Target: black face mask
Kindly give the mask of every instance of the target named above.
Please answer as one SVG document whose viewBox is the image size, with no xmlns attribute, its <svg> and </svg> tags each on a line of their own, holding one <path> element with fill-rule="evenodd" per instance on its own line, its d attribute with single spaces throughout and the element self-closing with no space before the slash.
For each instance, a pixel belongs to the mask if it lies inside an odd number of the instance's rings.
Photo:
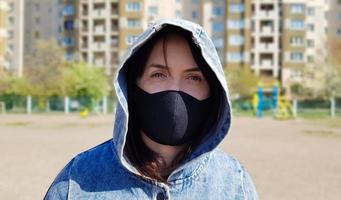
<svg viewBox="0 0 341 200">
<path fill-rule="evenodd" d="M 201 132 L 209 113 L 212 102 L 212 97 L 202 100 L 198 100 L 192 96 L 184 92 L 171 90 L 163 91 L 152 94 L 147 93 L 136 85 L 134 85 L 133 98 L 135 112 L 139 126 L 148 137 L 154 141 L 161 144 L 174 146 L 184 144 L 191 141 L 194 138 L 199 136 Z"/>
</svg>

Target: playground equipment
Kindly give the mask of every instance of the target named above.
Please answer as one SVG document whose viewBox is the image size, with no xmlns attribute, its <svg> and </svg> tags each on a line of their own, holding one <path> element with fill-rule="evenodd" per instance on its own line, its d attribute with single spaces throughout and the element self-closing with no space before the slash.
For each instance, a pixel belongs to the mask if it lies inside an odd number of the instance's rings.
<svg viewBox="0 0 341 200">
<path fill-rule="evenodd" d="M 283 95 L 278 98 L 278 109 L 275 115 L 275 118 L 278 119 L 289 119 L 293 117 L 292 106 L 289 100 Z"/>
<path fill-rule="evenodd" d="M 86 107 L 84 110 L 80 112 L 80 117 L 84 118 L 88 117 L 89 113 L 89 111 Z"/>
<path fill-rule="evenodd" d="M 271 104 L 272 114 L 274 118 L 279 119 L 288 119 L 293 117 L 293 111 L 292 106 L 290 102 L 286 97 L 285 95 L 280 95 L 280 89 L 279 84 L 280 83 L 276 82 L 272 85 L 272 88 L 268 83 L 267 88 L 271 88 Z M 264 89 L 264 84 L 260 83 L 259 82 L 257 91 L 253 96 L 252 101 L 253 111 L 256 116 L 260 118 L 264 116 L 265 102 L 266 96 L 265 98 Z"/>
</svg>

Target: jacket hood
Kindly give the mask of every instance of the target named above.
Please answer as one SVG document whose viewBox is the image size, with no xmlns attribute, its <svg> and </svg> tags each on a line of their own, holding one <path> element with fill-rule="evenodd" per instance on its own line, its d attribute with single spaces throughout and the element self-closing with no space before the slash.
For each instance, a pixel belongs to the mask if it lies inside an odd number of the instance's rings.
<svg viewBox="0 0 341 200">
<path fill-rule="evenodd" d="M 209 157 L 210 153 L 219 145 L 230 129 L 231 119 L 231 109 L 228 89 L 223 69 L 219 58 L 215 48 L 211 40 L 208 35 L 200 25 L 181 19 L 162 19 L 164 20 L 159 20 L 150 25 L 135 41 L 130 47 L 125 55 L 116 72 L 114 80 L 114 85 L 118 101 L 116 108 L 112 143 L 113 141 L 113 150 L 123 167 L 135 174 L 141 175 L 127 160 L 124 155 L 123 151 L 126 140 L 128 125 L 129 114 L 128 109 L 128 101 L 127 80 L 124 73 L 125 64 L 130 57 L 147 41 L 156 33 L 167 25 L 171 25 L 179 27 L 192 33 L 193 42 L 201 49 L 201 54 L 215 75 L 220 84 L 222 89 L 223 99 L 216 125 L 212 130 L 210 136 L 201 143 L 186 161 L 171 174 L 168 179 L 170 181 L 188 177 L 194 174 L 203 164 Z"/>
</svg>

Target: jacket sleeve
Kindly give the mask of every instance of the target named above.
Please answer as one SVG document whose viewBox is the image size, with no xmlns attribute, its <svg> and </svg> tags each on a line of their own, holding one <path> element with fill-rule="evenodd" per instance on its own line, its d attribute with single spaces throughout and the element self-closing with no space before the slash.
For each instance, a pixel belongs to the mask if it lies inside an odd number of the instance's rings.
<svg viewBox="0 0 341 200">
<path fill-rule="evenodd" d="M 254 184 L 249 173 L 242 167 L 242 186 L 245 199 L 246 200 L 259 200 L 259 198 Z"/>
<path fill-rule="evenodd" d="M 57 176 L 49 188 L 46 194 L 45 195 L 44 200 L 67 200 L 68 198 L 69 184 L 71 165 L 72 167 L 73 160 L 71 160 L 61 171 Z"/>
</svg>

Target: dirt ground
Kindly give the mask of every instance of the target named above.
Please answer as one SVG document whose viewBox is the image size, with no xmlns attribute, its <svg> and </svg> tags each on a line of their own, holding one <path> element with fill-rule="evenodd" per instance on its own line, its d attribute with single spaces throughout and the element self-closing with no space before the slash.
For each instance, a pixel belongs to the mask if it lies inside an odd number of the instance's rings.
<svg viewBox="0 0 341 200">
<path fill-rule="evenodd" d="M 341 200 L 341 120 L 303 120 L 299 119 L 286 121 L 278 121 L 268 118 L 264 119 L 248 118 L 235 118 L 228 136 L 221 145 L 221 148 L 241 161 L 251 175 L 261 200 L 301 200 L 305 199 L 314 200 Z M 0 115 L 0 199 L 16 199 L 21 200 L 42 199 L 49 186 L 61 168 L 76 154 L 111 138 L 112 130 L 113 115 L 103 115 L 93 116 L 83 119 L 76 115 L 65 116 L 61 114 L 39 115 Z"/>
</svg>

